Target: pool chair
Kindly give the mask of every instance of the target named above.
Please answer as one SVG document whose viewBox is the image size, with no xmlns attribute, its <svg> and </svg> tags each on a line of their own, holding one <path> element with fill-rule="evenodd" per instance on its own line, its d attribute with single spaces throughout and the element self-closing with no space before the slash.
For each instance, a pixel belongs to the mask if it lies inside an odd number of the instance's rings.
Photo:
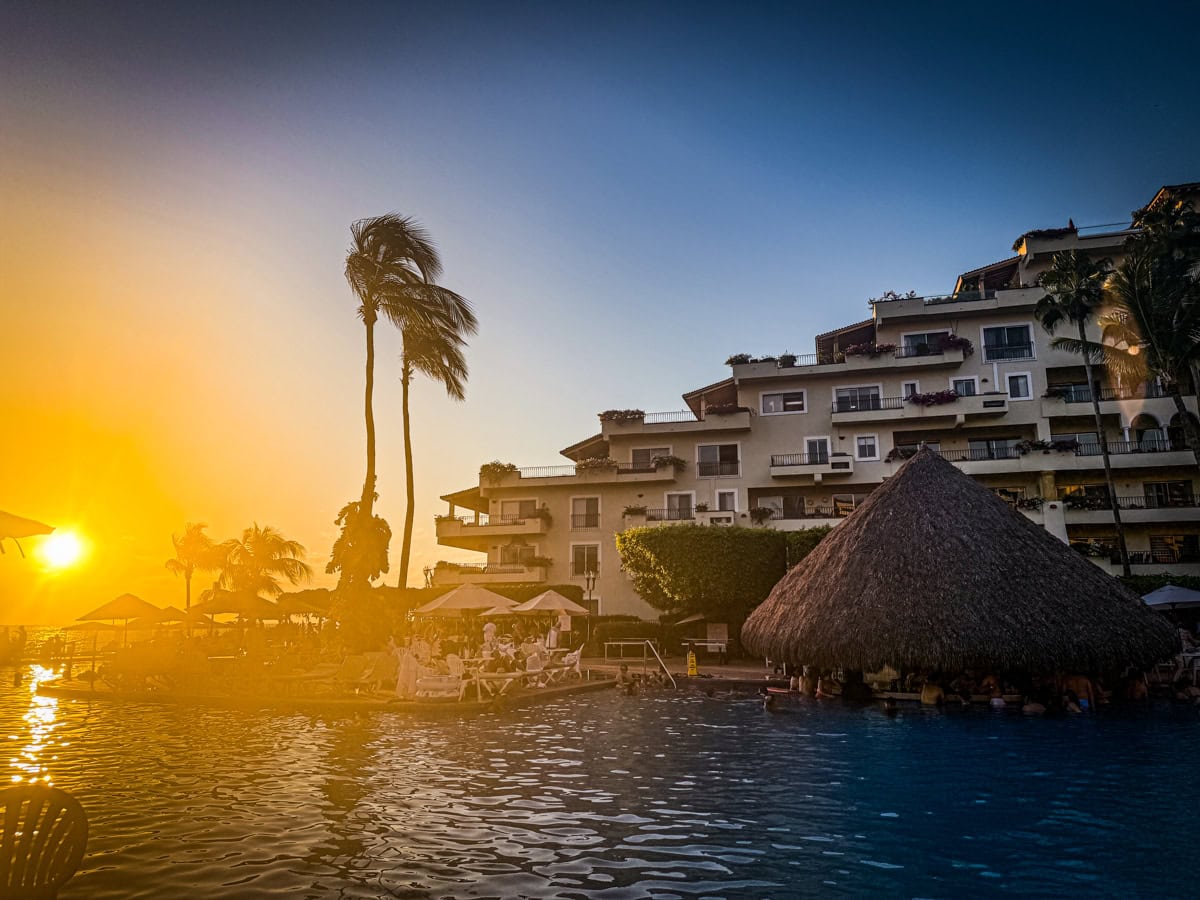
<svg viewBox="0 0 1200 900">
<path fill-rule="evenodd" d="M 59 889 L 75 874 L 85 852 L 88 833 L 87 817 L 81 805 L 67 792 L 47 785 L 30 784 L 11 787 L 0 791 L 0 898 L 55 898 Z"/>
<path fill-rule="evenodd" d="M 376 692 L 383 690 L 389 686 L 394 688 L 398 672 L 398 662 L 394 654 L 383 652 L 365 653 L 367 666 L 362 676 L 355 686 L 355 690 L 366 690 Z"/>
</svg>

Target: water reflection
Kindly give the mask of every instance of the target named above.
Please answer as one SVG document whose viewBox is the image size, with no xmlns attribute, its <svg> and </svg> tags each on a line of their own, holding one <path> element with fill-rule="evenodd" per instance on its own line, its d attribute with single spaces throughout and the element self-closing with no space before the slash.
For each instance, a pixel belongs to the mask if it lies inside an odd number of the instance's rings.
<svg viewBox="0 0 1200 900">
<path fill-rule="evenodd" d="M 56 677 L 56 671 L 34 663 L 28 667 L 28 677 L 21 680 L 28 690 L 28 707 L 21 718 L 28 730 L 27 738 L 20 735 L 10 735 L 10 741 L 27 741 L 10 761 L 14 770 L 11 776 L 12 783 L 35 782 L 53 783 L 47 763 L 56 759 L 57 755 L 48 755 L 48 749 L 53 743 L 52 736 L 57 724 L 58 703 L 56 699 L 37 695 L 37 688 L 40 683 Z"/>
<path fill-rule="evenodd" d="M 788 716 L 766 715 L 755 698 L 738 693 L 709 697 L 670 692 L 626 698 L 608 692 L 466 721 L 424 721 L 391 714 L 335 719 L 222 710 L 34 698 L 32 688 L 47 673 L 35 669 L 19 689 L 0 682 L 0 728 L 15 748 L 6 778 L 49 778 L 77 795 L 91 816 L 92 834 L 85 866 L 63 897 L 130 897 L 130 884 L 146 885 L 144 896 L 336 896 L 509 897 L 819 896 L 827 893 L 944 896 L 997 892 L 1076 895 L 1102 884 L 1125 896 L 1184 893 L 1170 846 L 1129 851 L 1128 834 L 1186 833 L 1200 804 L 1200 779 L 1161 751 L 1197 745 L 1200 723 L 1194 713 L 1161 708 L 1154 714 L 1033 721 L 982 712 L 953 715 L 904 711 L 894 720 L 871 710 L 797 703 Z"/>
</svg>

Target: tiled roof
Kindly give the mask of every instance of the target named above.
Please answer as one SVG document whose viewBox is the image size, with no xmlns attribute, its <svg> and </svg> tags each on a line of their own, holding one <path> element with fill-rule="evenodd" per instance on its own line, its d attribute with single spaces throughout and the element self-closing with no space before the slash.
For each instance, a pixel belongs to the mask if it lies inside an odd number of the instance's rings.
<svg viewBox="0 0 1200 900">
<path fill-rule="evenodd" d="M 819 334 L 815 336 L 817 340 L 843 332 L 860 328 L 874 324 L 874 318 L 868 318 L 868 319 L 852 324 L 839 327 L 824 333 Z"/>
</svg>

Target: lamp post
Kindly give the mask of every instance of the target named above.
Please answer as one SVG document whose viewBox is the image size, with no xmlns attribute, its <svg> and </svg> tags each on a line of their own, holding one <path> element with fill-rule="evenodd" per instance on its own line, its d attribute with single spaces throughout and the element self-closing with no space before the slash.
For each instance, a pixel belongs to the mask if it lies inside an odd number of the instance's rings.
<svg viewBox="0 0 1200 900">
<path fill-rule="evenodd" d="M 591 618 L 593 614 L 593 591 L 598 575 L 595 571 L 588 570 L 584 573 L 586 592 L 587 590 L 587 605 L 588 611 L 586 637 L 586 641 L 590 643 Z"/>
</svg>

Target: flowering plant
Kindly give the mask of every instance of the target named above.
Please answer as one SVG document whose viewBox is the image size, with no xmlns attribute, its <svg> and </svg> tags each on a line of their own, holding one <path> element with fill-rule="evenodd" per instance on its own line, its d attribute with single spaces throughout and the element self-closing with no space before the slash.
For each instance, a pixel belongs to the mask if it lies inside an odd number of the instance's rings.
<svg viewBox="0 0 1200 900">
<path fill-rule="evenodd" d="M 924 406 L 940 405 L 954 402 L 958 400 L 960 395 L 953 389 L 928 393 L 914 393 L 907 396 L 906 401 L 912 403 Z"/>
<path fill-rule="evenodd" d="M 871 341 L 858 344 L 849 345 L 842 350 L 843 354 L 847 356 L 854 355 L 869 355 L 874 356 L 881 353 L 894 352 L 897 345 L 890 343 L 878 343 Z"/>
</svg>

